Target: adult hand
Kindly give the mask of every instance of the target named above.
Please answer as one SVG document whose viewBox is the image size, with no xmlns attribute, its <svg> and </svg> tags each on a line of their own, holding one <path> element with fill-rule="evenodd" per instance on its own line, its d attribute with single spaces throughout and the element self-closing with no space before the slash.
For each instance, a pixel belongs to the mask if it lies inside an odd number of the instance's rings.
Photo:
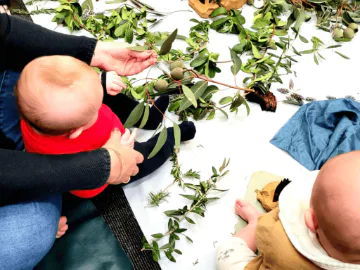
<svg viewBox="0 0 360 270">
<path fill-rule="evenodd" d="M 133 51 L 127 48 L 123 48 L 115 42 L 103 42 L 99 41 L 96 46 L 92 60 L 90 64 L 91 66 L 95 66 L 107 71 L 115 71 L 119 75 L 124 76 L 128 76 L 136 74 L 141 72 L 152 65 L 157 62 L 157 55 L 155 51 L 150 50 L 141 52 Z"/>
<path fill-rule="evenodd" d="M 142 163 L 144 158 L 142 154 L 134 150 L 128 146 L 121 145 L 121 134 L 118 129 L 114 129 L 109 140 L 107 142 L 103 147 L 109 151 L 111 162 L 110 175 L 107 183 L 115 185 L 128 182 L 131 177 L 137 174 L 139 170 L 137 164 Z M 115 151 L 119 152 L 121 155 L 121 159 L 117 154 Z M 121 165 L 124 164 L 124 167 Z"/>
</svg>

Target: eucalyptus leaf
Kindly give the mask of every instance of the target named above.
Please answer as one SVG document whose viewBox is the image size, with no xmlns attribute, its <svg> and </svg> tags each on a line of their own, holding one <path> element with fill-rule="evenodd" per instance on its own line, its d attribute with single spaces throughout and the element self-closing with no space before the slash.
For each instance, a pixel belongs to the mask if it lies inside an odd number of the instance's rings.
<svg viewBox="0 0 360 270">
<path fill-rule="evenodd" d="M 145 108 L 144 115 L 143 115 L 141 123 L 139 127 L 141 129 L 145 126 L 148 120 L 149 116 L 149 105 L 147 104 L 146 103 Z"/>
<path fill-rule="evenodd" d="M 156 155 L 158 153 L 165 143 L 167 139 L 167 130 L 165 126 L 160 133 L 157 141 L 154 148 L 148 157 L 148 159 L 150 159 Z"/>
<path fill-rule="evenodd" d="M 160 55 L 164 55 L 170 52 L 172 45 L 175 39 L 176 39 L 177 33 L 178 30 L 176 28 L 172 33 L 163 43 L 158 54 Z"/>
<path fill-rule="evenodd" d="M 260 59 L 262 58 L 262 56 L 259 52 L 257 48 L 253 43 L 252 46 L 252 52 L 255 58 Z"/>
<path fill-rule="evenodd" d="M 143 114 L 144 110 L 144 106 L 145 108 L 143 101 L 136 106 L 130 114 L 126 121 L 124 125 L 125 128 L 129 128 L 134 126 L 140 119 Z"/>
<path fill-rule="evenodd" d="M 219 102 L 220 105 L 224 105 L 229 103 L 232 102 L 233 98 L 231 96 L 227 96 L 227 97 L 222 98 Z"/>
<path fill-rule="evenodd" d="M 175 147 L 178 148 L 180 147 L 181 137 L 181 132 L 179 127 L 175 122 L 173 125 L 174 135 L 175 143 Z"/>
<path fill-rule="evenodd" d="M 196 100 L 202 96 L 207 88 L 208 84 L 206 81 L 198 81 L 192 88 L 191 86 L 191 90 L 194 95 Z M 178 112 L 181 112 L 191 106 L 192 104 L 186 97 L 182 102 L 179 108 Z"/>
<path fill-rule="evenodd" d="M 197 103 L 196 98 L 194 94 L 191 90 L 191 89 L 186 86 L 187 85 L 182 85 L 182 89 L 184 93 L 184 94 L 188 100 L 192 103 L 195 108 L 197 107 Z"/>
<path fill-rule="evenodd" d="M 93 11 L 94 7 L 93 9 L 93 5 L 92 0 L 85 0 L 81 6 L 82 10 L 86 10 Z"/>
</svg>

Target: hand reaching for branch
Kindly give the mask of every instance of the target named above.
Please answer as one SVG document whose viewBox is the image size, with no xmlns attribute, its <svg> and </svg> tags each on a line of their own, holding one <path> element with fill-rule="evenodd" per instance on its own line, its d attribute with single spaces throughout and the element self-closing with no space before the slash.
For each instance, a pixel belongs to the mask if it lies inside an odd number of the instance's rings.
<svg viewBox="0 0 360 270">
<path fill-rule="evenodd" d="M 115 71 L 119 75 L 123 76 L 127 76 L 134 75 L 141 72 L 147 68 L 151 66 L 157 62 L 157 55 L 155 51 L 150 50 L 141 52 L 133 51 L 127 48 L 123 48 L 115 42 L 103 42 L 99 41 L 96 46 L 94 54 L 91 62 L 91 66 L 95 66 L 107 71 L 110 70 Z"/>
</svg>

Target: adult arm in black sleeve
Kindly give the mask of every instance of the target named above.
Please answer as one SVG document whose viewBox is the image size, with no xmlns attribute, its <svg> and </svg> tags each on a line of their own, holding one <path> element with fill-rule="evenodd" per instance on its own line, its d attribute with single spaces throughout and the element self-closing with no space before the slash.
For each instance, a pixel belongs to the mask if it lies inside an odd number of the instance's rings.
<svg viewBox="0 0 360 270">
<path fill-rule="evenodd" d="M 90 64 L 98 40 L 82 36 L 75 36 L 58 33 L 47 29 L 23 19 L 5 14 L 0 14 L 0 46 L 1 50 L 0 67 L 0 71 L 6 69 L 11 69 L 17 71 L 21 71 L 27 63 L 38 57 L 48 55 L 65 55 L 72 56 Z"/>
<path fill-rule="evenodd" d="M 0 206 L 20 201 L 31 199 L 41 195 L 53 193 L 66 192 L 71 190 L 86 189 L 91 189 L 99 187 L 106 183 L 110 174 L 110 156 L 108 151 L 104 149 L 70 155 L 41 155 L 28 153 L 20 151 L 15 151 L 0 149 Z"/>
</svg>

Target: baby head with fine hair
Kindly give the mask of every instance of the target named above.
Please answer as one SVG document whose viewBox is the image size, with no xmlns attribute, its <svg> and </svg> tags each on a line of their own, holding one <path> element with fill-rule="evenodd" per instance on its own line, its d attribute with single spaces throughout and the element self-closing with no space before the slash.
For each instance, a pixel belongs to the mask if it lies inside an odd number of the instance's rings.
<svg viewBox="0 0 360 270">
<path fill-rule="evenodd" d="M 360 203 L 360 151 L 355 151 L 340 155 L 328 161 L 321 169 L 317 177 L 313 187 L 310 204 L 310 208 L 305 213 L 305 222 L 310 231 L 316 234 L 321 245 L 331 257 L 345 263 L 360 264 L 360 231 L 358 227 L 360 223 L 360 213 L 359 209 Z"/>
<path fill-rule="evenodd" d="M 66 56 L 45 56 L 34 60 L 27 65 L 22 72 L 15 88 L 15 94 L 16 94 L 21 117 L 26 121 L 39 133 L 46 135 L 65 135 L 72 139 L 78 137 L 82 132 L 90 127 L 96 122 L 99 110 L 102 104 L 103 92 L 99 77 L 93 68 L 82 62 L 72 57 Z"/>
</svg>

